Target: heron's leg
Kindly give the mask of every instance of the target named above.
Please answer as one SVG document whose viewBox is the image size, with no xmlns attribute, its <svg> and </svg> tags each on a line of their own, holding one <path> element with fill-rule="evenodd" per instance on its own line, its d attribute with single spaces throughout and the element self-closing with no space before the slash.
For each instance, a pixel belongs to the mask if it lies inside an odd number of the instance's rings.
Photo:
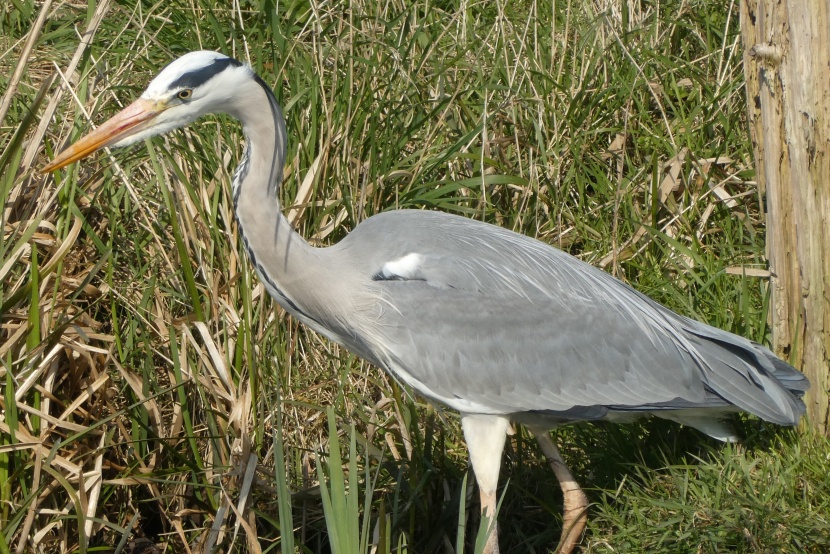
<svg viewBox="0 0 830 554">
<path fill-rule="evenodd" d="M 550 437 L 547 430 L 530 429 L 536 437 L 558 480 L 563 493 L 564 501 L 563 528 L 562 535 L 557 550 L 557 554 L 569 554 L 578 542 L 587 522 L 588 499 L 570 472 L 562 458 L 556 446 Z"/>
<path fill-rule="evenodd" d="M 474 473 L 479 487 L 481 503 L 481 515 L 491 517 L 491 531 L 484 549 L 484 554 L 498 554 L 499 550 L 498 546 L 497 529 L 495 519 L 497 503 L 497 487 L 502 453 L 505 442 L 509 422 L 506 418 L 494 415 L 470 414 L 462 416 L 461 421 Z"/>
</svg>

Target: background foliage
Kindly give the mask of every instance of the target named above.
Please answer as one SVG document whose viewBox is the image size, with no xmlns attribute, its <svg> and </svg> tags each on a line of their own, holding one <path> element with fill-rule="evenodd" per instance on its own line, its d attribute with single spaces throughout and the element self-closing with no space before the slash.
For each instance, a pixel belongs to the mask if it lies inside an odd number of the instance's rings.
<svg viewBox="0 0 830 554">
<path fill-rule="evenodd" d="M 746 120 L 736 3 L 695 1 L 432 1 L 241 1 L 229 5 L 209 0 L 48 2 L 15 0 L 0 7 L 0 188 L 2 192 L 0 374 L 0 552 L 43 552 L 328 551 L 332 535 L 356 537 L 355 548 L 417 552 L 453 552 L 474 547 L 477 506 L 456 416 L 427 406 L 373 368 L 290 319 L 267 296 L 244 258 L 231 209 L 229 182 L 244 140 L 237 124 L 220 116 L 126 152 L 103 154 L 50 177 L 36 172 L 53 154 L 135 97 L 164 63 L 192 49 L 217 49 L 250 63 L 274 89 L 285 110 L 290 142 L 282 201 L 300 233 L 317 245 L 332 244 L 373 213 L 404 207 L 453 211 L 537 237 L 601 267 L 679 312 L 764 343 L 767 337 L 763 194 L 755 185 Z M 822 552 L 830 548 L 830 446 L 825 438 L 742 420 L 745 444 L 727 447 L 665 421 L 622 426 L 582 425 L 557 431 L 559 442 L 592 503 L 585 552 Z M 509 477 L 500 516 L 503 549 L 507 552 L 547 552 L 557 544 L 561 515 L 559 488 L 535 446 L 520 429 L 509 439 L 502 476 Z M 344 433 L 333 453 L 328 439 Z M 318 474 L 331 484 L 321 493 Z"/>
</svg>

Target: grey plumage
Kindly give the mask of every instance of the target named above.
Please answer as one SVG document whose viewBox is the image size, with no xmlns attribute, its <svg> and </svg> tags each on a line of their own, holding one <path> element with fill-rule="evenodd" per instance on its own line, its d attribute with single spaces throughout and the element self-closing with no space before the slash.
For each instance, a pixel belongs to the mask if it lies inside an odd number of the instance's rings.
<svg viewBox="0 0 830 554">
<path fill-rule="evenodd" d="M 280 210 L 278 195 L 285 155 L 286 133 L 281 111 L 269 87 L 241 63 L 214 52 L 193 52 L 171 63 L 152 81 L 141 98 L 57 157 L 44 171 L 56 170 L 106 145 L 121 146 L 186 125 L 206 113 L 227 112 L 241 121 L 249 143 L 233 181 L 233 202 L 244 245 L 259 276 L 269 293 L 297 319 L 380 367 L 425 396 L 459 411 L 480 490 L 483 513 L 494 514 L 500 458 L 509 420 L 526 424 L 538 439 L 561 484 L 565 500 L 561 553 L 572 551 L 585 524 L 588 503 L 546 432 L 550 427 L 577 420 L 622 419 L 641 414 L 652 414 L 688 424 L 725 441 L 736 438 L 723 417 L 739 409 L 781 425 L 794 425 L 806 410 L 800 398 L 810 385 L 804 376 L 757 343 L 681 316 L 665 308 L 611 276 L 537 240 L 473 220 L 436 212 L 394 211 L 370 217 L 337 245 L 315 250 L 296 234 Z M 484 550 L 491 554 L 499 551 L 494 528 Z"/>
<path fill-rule="evenodd" d="M 419 392 L 462 411 L 482 413 L 548 415 L 555 420 L 597 419 L 615 411 L 639 411 L 659 414 L 665 410 L 708 408 L 718 413 L 733 406 L 780 424 L 793 425 L 804 412 L 804 404 L 795 396 L 806 388 L 803 376 L 756 343 L 675 314 L 609 275 L 554 248 L 524 236 L 500 228 L 444 213 L 396 210 L 367 219 L 329 253 L 364 269 L 351 288 L 358 301 L 372 306 L 377 324 L 354 325 L 362 342 L 371 344 L 377 362 L 405 382 L 419 382 Z M 382 275 L 383 265 L 411 254 L 422 256 L 410 275 Z"/>
</svg>

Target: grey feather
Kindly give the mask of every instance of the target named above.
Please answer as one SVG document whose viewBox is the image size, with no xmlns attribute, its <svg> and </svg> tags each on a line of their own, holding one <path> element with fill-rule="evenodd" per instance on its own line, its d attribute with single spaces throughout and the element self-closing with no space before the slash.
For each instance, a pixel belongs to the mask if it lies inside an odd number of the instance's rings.
<svg viewBox="0 0 830 554">
<path fill-rule="evenodd" d="M 757 343 L 678 315 L 607 274 L 539 241 L 496 227 L 445 214 L 397 210 L 368 219 L 332 250 L 332 254 L 364 268 L 368 294 L 361 302 L 373 302 L 377 319 L 364 339 L 378 355 L 385 368 L 427 396 L 463 411 L 477 410 L 496 414 L 546 413 L 551 420 L 597 419 L 616 412 L 637 411 L 676 416 L 676 410 L 697 410 L 694 420 L 701 421 L 700 410 L 712 410 L 713 418 L 723 418 L 723 411 L 733 406 L 779 424 L 794 424 L 805 411 L 799 396 L 808 386 L 803 376 Z M 422 262 L 404 278 L 392 274 L 382 279 L 384 264 L 416 252 Z"/>
</svg>

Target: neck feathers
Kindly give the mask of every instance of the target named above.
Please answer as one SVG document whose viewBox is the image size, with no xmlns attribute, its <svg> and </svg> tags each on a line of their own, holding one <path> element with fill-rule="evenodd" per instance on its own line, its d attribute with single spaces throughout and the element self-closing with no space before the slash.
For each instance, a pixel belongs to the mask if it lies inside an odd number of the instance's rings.
<svg viewBox="0 0 830 554">
<path fill-rule="evenodd" d="M 239 97 L 240 110 L 234 114 L 242 123 L 247 142 L 245 152 L 235 172 L 233 180 L 233 200 L 236 208 L 242 191 L 244 187 L 247 194 L 254 193 L 258 196 L 267 196 L 278 207 L 278 192 L 283 179 L 283 169 L 286 150 L 286 132 L 282 111 L 269 86 L 254 74 L 252 79 L 247 83 Z M 257 191 L 249 190 L 256 187 Z"/>
<path fill-rule="evenodd" d="M 316 277 L 313 249 L 295 232 L 281 211 L 278 194 L 283 177 L 283 167 L 286 149 L 286 131 L 281 109 L 269 87 L 256 76 L 243 84 L 235 95 L 236 113 L 231 113 L 242 122 L 247 142 L 245 152 L 233 178 L 233 202 L 241 237 L 248 255 L 266 289 L 284 308 L 302 319 L 314 321 L 307 307 L 314 304 L 313 298 L 309 298 L 309 290 L 313 290 Z"/>
<path fill-rule="evenodd" d="M 350 344 L 350 348 L 371 358 L 370 350 L 362 346 L 352 334 L 349 325 L 340 324 L 345 313 L 354 321 L 353 310 L 350 306 L 353 296 L 340 278 L 346 270 L 345 264 L 338 264 L 328 249 L 315 250 L 295 231 L 280 210 L 278 195 L 283 176 L 283 167 L 286 150 L 286 132 L 281 109 L 269 87 L 254 75 L 238 88 L 234 101 L 236 113 L 231 113 L 242 122 L 247 141 L 246 151 L 232 181 L 235 212 L 244 246 L 261 281 L 270 295 L 291 314 L 318 332 L 341 344 Z"/>
</svg>

